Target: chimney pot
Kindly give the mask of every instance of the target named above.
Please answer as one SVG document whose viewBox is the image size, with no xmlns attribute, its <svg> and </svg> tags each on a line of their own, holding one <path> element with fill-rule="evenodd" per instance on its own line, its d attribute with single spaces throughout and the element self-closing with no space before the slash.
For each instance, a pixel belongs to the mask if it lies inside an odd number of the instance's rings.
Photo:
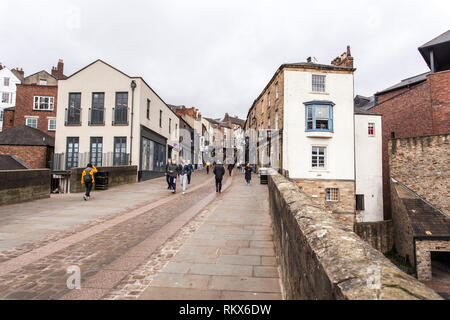
<svg viewBox="0 0 450 320">
<path fill-rule="evenodd" d="M 311 57 L 307 57 L 307 63 L 311 63 Z"/>
</svg>

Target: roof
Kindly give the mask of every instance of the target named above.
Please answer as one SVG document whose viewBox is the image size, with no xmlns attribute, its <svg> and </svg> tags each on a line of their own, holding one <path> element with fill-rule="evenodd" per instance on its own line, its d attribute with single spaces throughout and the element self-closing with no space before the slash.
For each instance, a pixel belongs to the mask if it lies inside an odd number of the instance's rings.
<svg viewBox="0 0 450 320">
<path fill-rule="evenodd" d="M 12 155 L 0 155 L 0 170 L 12 170 L 29 169 L 29 167 L 24 164 L 18 159 Z"/>
<path fill-rule="evenodd" d="M 407 78 L 396 84 L 383 90 L 376 93 L 376 95 L 384 93 L 388 93 L 388 92 L 396 90 L 418 84 L 427 80 L 427 75 L 431 73 L 432 72 L 427 72 L 408 78 Z"/>
<path fill-rule="evenodd" d="M 430 69 L 432 68 L 431 63 L 431 51 L 433 52 L 434 62 L 434 68 L 433 72 L 447 70 L 450 68 L 450 29 L 442 34 L 431 40 L 426 43 L 420 47 L 418 49 Z"/>
<path fill-rule="evenodd" d="M 216 124 L 220 124 L 220 121 L 210 118 L 204 117 L 204 119 L 205 119 L 211 123 Z"/>
<path fill-rule="evenodd" d="M 27 79 L 33 76 L 42 72 L 43 72 L 50 76 L 51 78 L 52 76 L 55 80 L 59 80 L 57 78 L 45 70 L 40 70 L 42 71 L 39 71 L 35 73 L 28 76 L 24 77 L 24 79 Z"/>
<path fill-rule="evenodd" d="M 357 108 L 361 108 L 365 110 L 367 110 L 371 108 L 375 105 L 375 96 L 367 97 L 360 95 L 356 95 L 354 99 L 354 106 Z"/>
<path fill-rule="evenodd" d="M 450 42 L 450 29 L 442 34 L 431 40 L 419 47 L 419 49 L 421 48 L 425 48 L 434 46 L 448 42 Z"/>
<path fill-rule="evenodd" d="M 405 207 L 410 220 L 413 231 L 414 237 L 428 238 L 439 237 L 446 237 L 450 238 L 450 216 L 434 207 L 411 190 L 397 181 L 394 184 L 400 198 Z"/>
<path fill-rule="evenodd" d="M 232 124 L 236 124 L 242 127 L 242 129 L 245 125 L 245 120 L 241 119 L 237 117 L 235 117 L 229 116 L 229 119 Z"/>
<path fill-rule="evenodd" d="M 381 114 L 373 112 L 374 111 L 363 109 L 365 108 L 359 108 L 355 106 L 354 107 L 354 114 L 359 115 L 368 115 L 377 116 L 381 116 Z"/>
<path fill-rule="evenodd" d="M 24 125 L 20 125 L 11 128 L 0 133 L 0 145 L 16 145 L 39 146 L 49 146 L 53 147 L 55 139 L 47 134 L 37 129 Z"/>
</svg>

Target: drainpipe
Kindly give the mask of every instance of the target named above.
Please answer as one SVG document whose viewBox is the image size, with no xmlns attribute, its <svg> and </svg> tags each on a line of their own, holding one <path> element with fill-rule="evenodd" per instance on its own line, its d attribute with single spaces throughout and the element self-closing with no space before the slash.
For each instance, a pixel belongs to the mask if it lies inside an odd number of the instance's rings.
<svg viewBox="0 0 450 320">
<path fill-rule="evenodd" d="M 129 164 L 132 165 L 132 155 L 133 137 L 133 127 L 134 109 L 134 92 L 136 87 L 136 83 L 133 79 L 131 83 L 132 94 L 132 98 L 131 113 L 131 120 L 130 139 L 130 157 Z"/>
</svg>

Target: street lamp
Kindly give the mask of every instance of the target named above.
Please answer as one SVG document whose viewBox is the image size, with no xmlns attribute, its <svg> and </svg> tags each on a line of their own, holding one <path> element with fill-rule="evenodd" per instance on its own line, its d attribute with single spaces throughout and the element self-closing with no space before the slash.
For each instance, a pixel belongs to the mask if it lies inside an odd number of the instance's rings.
<svg viewBox="0 0 450 320">
<path fill-rule="evenodd" d="M 134 91 L 137 85 L 136 84 L 135 80 L 132 80 L 131 82 L 132 96 L 131 117 L 131 121 L 130 136 L 130 158 L 129 165 L 132 165 L 132 155 L 133 137 L 133 131 L 134 105 Z"/>
</svg>

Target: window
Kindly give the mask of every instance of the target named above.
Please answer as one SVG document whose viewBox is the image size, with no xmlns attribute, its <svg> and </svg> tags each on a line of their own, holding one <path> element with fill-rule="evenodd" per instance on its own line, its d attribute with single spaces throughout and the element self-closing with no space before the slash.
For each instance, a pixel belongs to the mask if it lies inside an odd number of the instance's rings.
<svg viewBox="0 0 450 320">
<path fill-rule="evenodd" d="M 271 129 L 271 125 L 270 116 L 268 119 L 268 129 Z"/>
<path fill-rule="evenodd" d="M 56 129 L 56 119 L 54 118 L 50 118 L 48 121 L 48 131 L 55 131 Z"/>
<path fill-rule="evenodd" d="M 128 164 L 126 150 L 126 137 L 114 137 L 114 164 L 115 166 L 126 165 Z"/>
<path fill-rule="evenodd" d="M 104 124 L 104 93 L 92 93 L 92 101 L 91 118 L 90 120 L 91 124 Z"/>
<path fill-rule="evenodd" d="M 35 118 L 26 118 L 26 125 L 33 128 L 37 128 L 37 120 L 39 119 Z"/>
<path fill-rule="evenodd" d="M 275 120 L 274 129 L 277 130 L 278 130 L 278 110 L 276 110 L 275 115 Z"/>
<path fill-rule="evenodd" d="M 395 132 L 391 132 L 391 139 L 395 139 Z"/>
<path fill-rule="evenodd" d="M 264 100 L 262 100 L 261 103 L 261 113 L 264 113 Z"/>
<path fill-rule="evenodd" d="M 279 88 L 278 81 L 275 85 L 275 99 L 277 100 L 279 97 Z"/>
<path fill-rule="evenodd" d="M 50 110 L 54 110 L 54 97 L 44 96 L 34 96 L 34 103 L 33 110 L 45 110 L 43 111 Z"/>
<path fill-rule="evenodd" d="M 3 117 L 4 113 L 2 109 L 0 109 L 0 121 L 3 121 Z"/>
<path fill-rule="evenodd" d="M 374 133 L 375 128 L 375 124 L 373 123 L 369 123 L 368 126 L 368 135 L 373 137 L 374 135 L 375 137 L 375 131 Z"/>
<path fill-rule="evenodd" d="M 364 195 L 362 194 L 357 194 L 356 197 L 356 210 L 365 210 L 364 205 Z"/>
<path fill-rule="evenodd" d="M 103 138 L 101 137 L 91 137 L 90 140 L 90 162 L 95 166 L 101 166 L 102 164 L 102 151 L 103 143 L 102 145 Z"/>
<path fill-rule="evenodd" d="M 78 166 L 79 143 L 79 137 L 67 137 L 67 141 L 66 152 L 67 155 L 66 160 L 66 169 L 70 169 Z"/>
<path fill-rule="evenodd" d="M 47 80 L 45 79 L 40 79 L 40 80 L 39 84 L 42 85 L 47 85 Z"/>
<path fill-rule="evenodd" d="M 159 125 L 160 128 L 162 128 L 162 112 L 163 114 L 162 110 L 160 110 Z"/>
<path fill-rule="evenodd" d="M 333 131 L 333 111 L 332 104 L 321 104 L 308 103 L 306 106 L 306 131 Z"/>
<path fill-rule="evenodd" d="M 314 146 L 312 148 L 312 168 L 315 169 L 325 169 L 325 161 L 326 153 L 325 155 L 326 150 L 326 147 Z"/>
<path fill-rule="evenodd" d="M 314 75 L 313 73 L 312 78 L 312 91 L 315 92 L 325 92 L 325 75 Z"/>
<path fill-rule="evenodd" d="M 2 103 L 9 103 L 9 92 L 3 92 L 2 95 Z"/>
<path fill-rule="evenodd" d="M 114 124 L 128 124 L 128 92 L 116 92 L 116 102 L 114 112 Z"/>
<path fill-rule="evenodd" d="M 268 99 L 267 103 L 268 105 L 268 109 L 271 105 L 270 94 L 270 92 L 268 92 L 267 99 Z"/>
<path fill-rule="evenodd" d="M 151 100 L 147 99 L 147 108 L 146 113 L 147 119 L 150 119 L 150 101 Z"/>
<path fill-rule="evenodd" d="M 175 135 L 178 136 L 178 124 L 175 124 Z"/>
<path fill-rule="evenodd" d="M 4 80 L 4 86 L 8 87 L 10 83 L 10 78 L 9 77 L 5 77 Z"/>
<path fill-rule="evenodd" d="M 339 189 L 337 188 L 326 188 L 325 191 L 325 199 L 326 201 L 335 202 L 339 201 Z"/>
<path fill-rule="evenodd" d="M 169 118 L 169 135 L 171 132 L 171 118 Z"/>
<path fill-rule="evenodd" d="M 67 113 L 67 124 L 80 124 L 81 122 L 81 93 L 69 93 L 69 105 Z"/>
</svg>

